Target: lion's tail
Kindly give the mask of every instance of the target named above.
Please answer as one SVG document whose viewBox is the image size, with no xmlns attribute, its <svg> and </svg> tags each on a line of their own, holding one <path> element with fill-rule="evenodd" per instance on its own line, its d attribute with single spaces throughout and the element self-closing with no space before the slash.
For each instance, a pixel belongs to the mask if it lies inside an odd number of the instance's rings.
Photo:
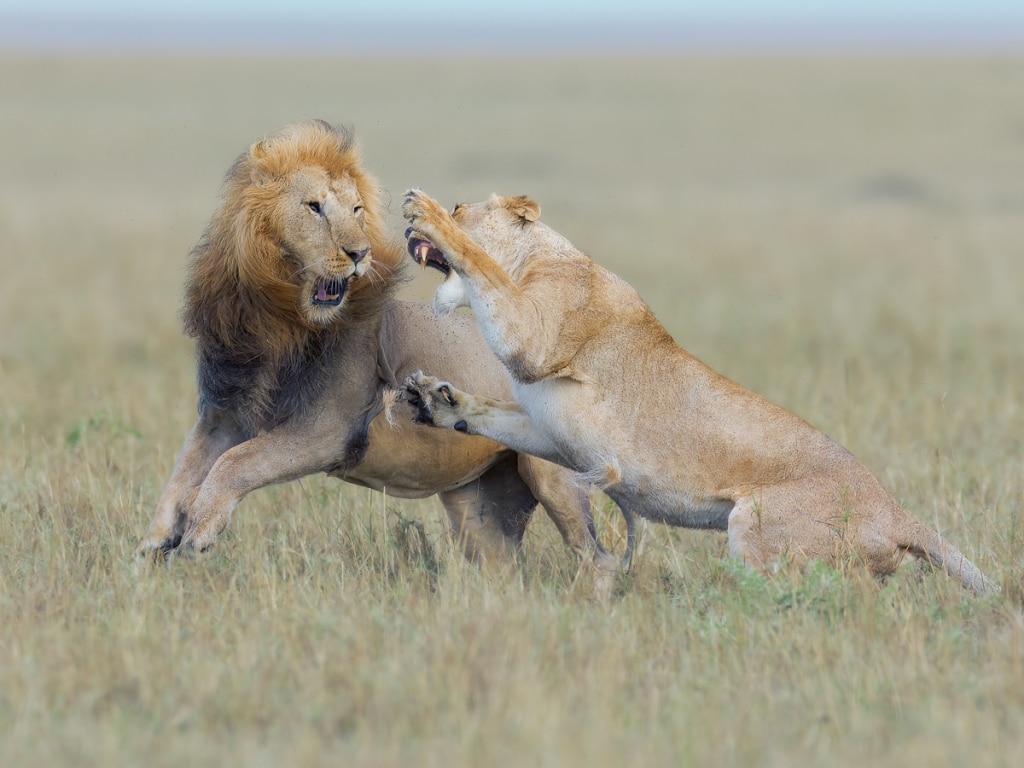
<svg viewBox="0 0 1024 768">
<path fill-rule="evenodd" d="M 978 567 L 965 556 L 953 545 L 942 538 L 938 533 L 916 519 L 912 519 L 910 533 L 906 541 L 901 543 L 901 547 L 913 555 L 927 560 L 959 580 L 978 595 L 995 594 L 1001 592 L 1000 586 L 986 577 Z"/>
</svg>

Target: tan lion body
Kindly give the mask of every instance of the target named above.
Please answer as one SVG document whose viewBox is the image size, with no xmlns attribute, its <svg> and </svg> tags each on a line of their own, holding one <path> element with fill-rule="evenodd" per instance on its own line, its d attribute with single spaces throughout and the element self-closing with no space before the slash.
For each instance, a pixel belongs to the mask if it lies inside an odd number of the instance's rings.
<svg viewBox="0 0 1024 768">
<path fill-rule="evenodd" d="M 353 137 L 320 121 L 294 125 L 255 145 L 237 161 L 227 176 L 224 200 L 193 253 L 186 290 L 184 317 L 186 329 L 197 341 L 199 413 L 136 554 L 141 560 L 178 549 L 209 549 L 243 496 L 258 488 L 321 472 L 398 497 L 415 498 L 438 494 L 470 559 L 504 564 L 517 547 L 538 500 L 577 552 L 593 556 L 600 571 L 611 572 L 618 563 L 595 542 L 589 514 L 588 486 L 569 470 L 510 450 L 487 439 L 437 431 L 403 419 L 392 429 L 382 415 L 382 392 L 420 368 L 437 369 L 467 387 L 498 397 L 509 397 L 509 379 L 468 318 L 437 319 L 429 307 L 394 300 L 391 295 L 402 259 L 398 245 L 384 233 L 377 183 L 361 169 Z"/>
<path fill-rule="evenodd" d="M 831 562 L 853 555 L 878 576 L 890 574 L 907 554 L 926 558 L 979 593 L 999 590 L 974 564 L 932 530 L 908 514 L 850 452 L 791 413 L 711 370 L 676 344 L 630 285 L 596 264 L 558 233 L 538 222 L 539 208 L 527 198 L 499 198 L 457 207 L 451 215 L 420 191 L 406 196 L 405 214 L 416 234 L 428 240 L 453 271 L 435 303 L 449 309 L 464 300 L 471 307 L 486 340 L 514 377 L 514 402 L 464 392 L 436 378 L 417 375 L 406 382 L 406 397 L 418 407 L 419 420 L 486 437 L 588 474 L 622 507 L 650 519 L 681 526 L 727 530 L 730 552 L 755 569 L 770 570 L 778 564 L 816 558 Z M 421 262 L 428 257 L 414 235 L 409 248 Z"/>
</svg>

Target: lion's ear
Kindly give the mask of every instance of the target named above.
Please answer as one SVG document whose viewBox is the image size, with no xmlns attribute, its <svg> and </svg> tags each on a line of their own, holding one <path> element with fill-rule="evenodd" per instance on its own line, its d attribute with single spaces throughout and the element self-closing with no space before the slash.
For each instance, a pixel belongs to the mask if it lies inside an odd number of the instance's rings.
<svg viewBox="0 0 1024 768">
<path fill-rule="evenodd" d="M 509 211 L 518 217 L 528 222 L 536 222 L 539 218 L 541 209 L 538 203 L 525 196 L 518 196 L 506 200 L 506 205 Z"/>
<path fill-rule="evenodd" d="M 268 143 L 265 139 L 257 142 L 252 145 L 249 151 L 250 165 L 250 174 L 251 182 L 258 186 L 262 185 L 270 180 L 271 176 L 263 166 L 263 162 L 269 155 L 269 148 Z"/>
</svg>

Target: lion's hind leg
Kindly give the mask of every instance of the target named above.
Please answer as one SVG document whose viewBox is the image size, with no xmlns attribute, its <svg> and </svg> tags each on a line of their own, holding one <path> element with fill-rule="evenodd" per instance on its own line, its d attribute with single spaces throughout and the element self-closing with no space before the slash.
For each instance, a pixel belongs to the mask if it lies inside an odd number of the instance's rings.
<svg viewBox="0 0 1024 768">
<path fill-rule="evenodd" d="M 511 454 L 488 470 L 479 478 L 458 488 L 440 493 L 439 497 L 449 518 L 453 535 L 467 558 L 487 570 L 506 568 L 518 558 L 526 528 L 538 502 L 518 471 L 516 455 Z"/>
</svg>

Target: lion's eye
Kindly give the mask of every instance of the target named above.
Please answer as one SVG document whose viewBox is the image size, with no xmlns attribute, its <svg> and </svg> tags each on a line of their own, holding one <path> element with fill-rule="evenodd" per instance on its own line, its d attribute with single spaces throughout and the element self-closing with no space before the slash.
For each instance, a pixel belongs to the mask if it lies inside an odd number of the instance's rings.
<svg viewBox="0 0 1024 768">
<path fill-rule="evenodd" d="M 308 208 L 314 213 L 319 215 L 322 210 L 321 204 L 317 201 L 311 201 L 307 203 Z"/>
<path fill-rule="evenodd" d="M 458 203 L 453 207 L 452 212 L 452 214 L 450 214 L 454 216 L 463 206 L 463 203 Z"/>
<path fill-rule="evenodd" d="M 362 214 L 364 210 L 364 206 L 361 204 L 357 204 L 353 209 L 353 214 L 358 216 L 358 215 Z"/>
</svg>

